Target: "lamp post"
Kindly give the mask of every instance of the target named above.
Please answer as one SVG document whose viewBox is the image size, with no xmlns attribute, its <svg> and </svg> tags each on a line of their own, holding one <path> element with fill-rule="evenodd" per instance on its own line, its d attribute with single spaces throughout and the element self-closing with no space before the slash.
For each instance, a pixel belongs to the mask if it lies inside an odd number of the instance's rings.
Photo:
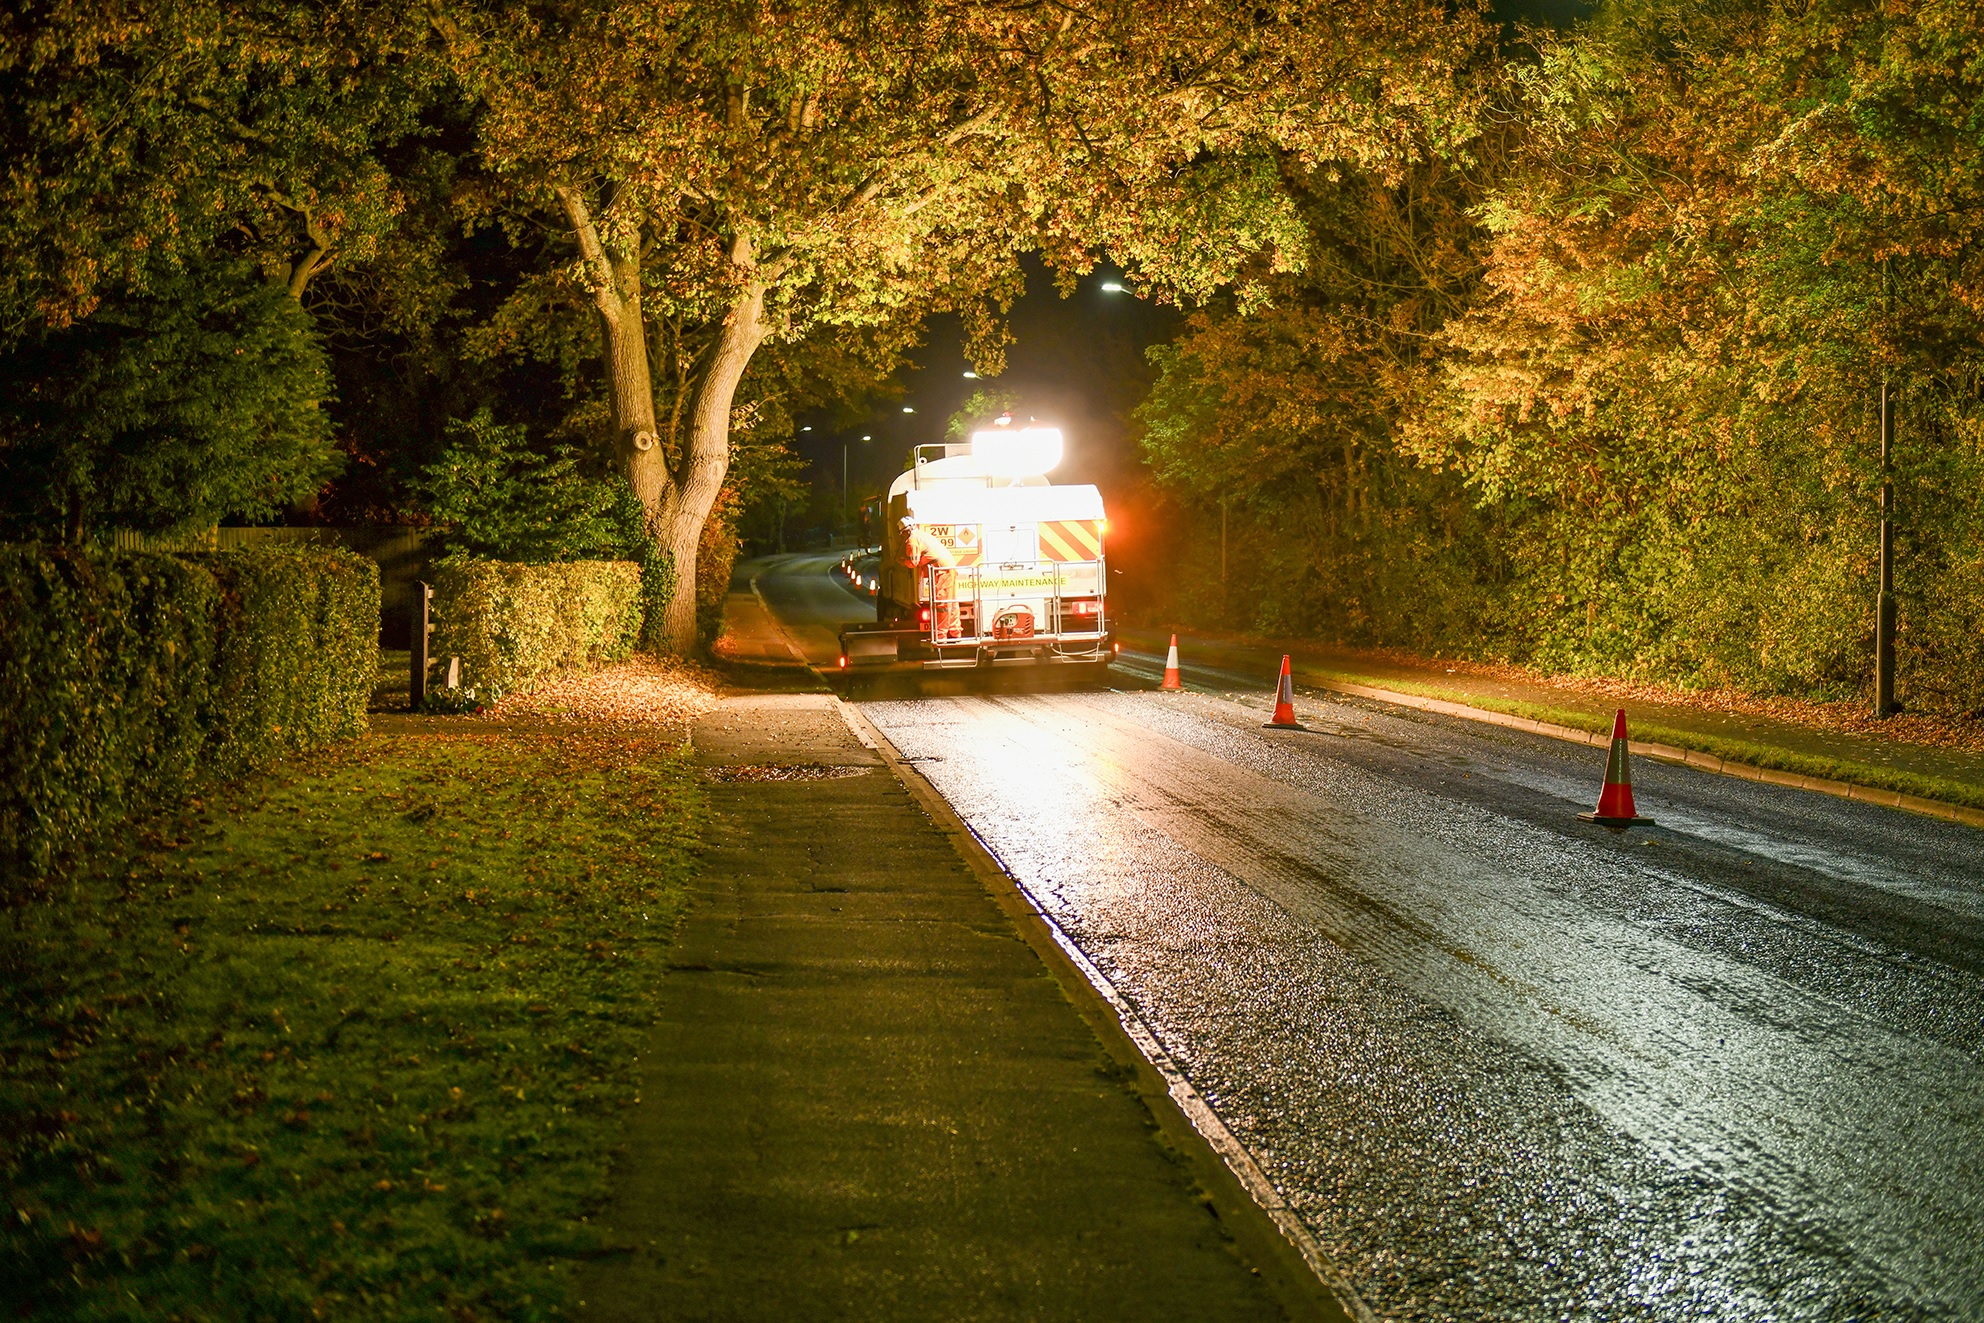
<svg viewBox="0 0 1984 1323">
<path fill-rule="evenodd" d="M 1895 713 L 1895 653 L 1896 607 L 1893 578 L 1892 516 L 1894 501 L 1891 473 L 1891 453 L 1893 441 L 1893 406 L 1889 382 L 1884 377 L 1880 392 L 1880 459 L 1881 473 L 1879 543 L 1879 583 L 1877 597 L 1877 618 L 1875 696 L 1875 716 L 1885 719 Z"/>
<path fill-rule="evenodd" d="M 850 524 L 849 467 L 849 453 L 850 443 L 844 439 L 843 443 L 842 508 L 841 525 L 843 534 L 847 534 Z M 872 441 L 872 434 L 864 434 L 858 439 L 864 443 Z"/>
</svg>

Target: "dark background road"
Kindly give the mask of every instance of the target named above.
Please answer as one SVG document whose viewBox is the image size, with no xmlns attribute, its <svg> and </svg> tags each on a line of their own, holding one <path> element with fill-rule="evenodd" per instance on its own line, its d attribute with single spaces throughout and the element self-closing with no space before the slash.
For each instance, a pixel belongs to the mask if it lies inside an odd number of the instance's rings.
<svg viewBox="0 0 1984 1323">
<path fill-rule="evenodd" d="M 1575 820 L 1594 800 L 1603 759 L 1591 749 L 1353 700 L 1303 696 L 1304 734 L 1261 730 L 1268 690 L 1228 691 L 1229 677 L 1205 674 L 1192 694 L 1153 693 L 1132 659 L 1118 692 L 980 693 L 947 676 L 943 693 L 866 700 L 862 710 L 940 790 L 1129 1003 L 1273 1180 L 1374 1313 L 1394 1319 L 1594 1317 L 1839 1319 L 1984 1318 L 1984 834 L 1891 810 L 1644 762 L 1635 769 L 1640 808 L 1658 827 L 1617 834 Z M 757 587 L 810 658 L 831 663 L 833 624 L 868 610 L 824 573 L 831 557 L 762 564 Z"/>
</svg>

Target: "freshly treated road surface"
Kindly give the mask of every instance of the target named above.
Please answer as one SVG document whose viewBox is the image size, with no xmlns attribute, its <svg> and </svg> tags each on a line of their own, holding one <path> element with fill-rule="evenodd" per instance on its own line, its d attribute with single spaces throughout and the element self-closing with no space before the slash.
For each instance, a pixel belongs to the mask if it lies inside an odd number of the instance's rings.
<svg viewBox="0 0 1984 1323">
<path fill-rule="evenodd" d="M 1126 671 L 1120 692 L 962 693 L 865 701 L 862 711 L 939 790 L 1124 997 L 1287 1198 L 1364 1303 L 1380 1318 L 1980 1319 L 1984 1307 L 1984 833 L 1899 812 L 1639 760 L 1638 807 L 1660 825 L 1617 834 L 1575 820 L 1594 799 L 1603 758 L 1588 748 L 1355 700 L 1302 696 L 1306 732 L 1263 731 L 1267 690 L 1187 669 L 1202 691 L 1160 695 Z M 805 558 L 765 566 L 758 585 L 804 652 L 830 662 L 829 624 L 864 609 Z"/>
</svg>

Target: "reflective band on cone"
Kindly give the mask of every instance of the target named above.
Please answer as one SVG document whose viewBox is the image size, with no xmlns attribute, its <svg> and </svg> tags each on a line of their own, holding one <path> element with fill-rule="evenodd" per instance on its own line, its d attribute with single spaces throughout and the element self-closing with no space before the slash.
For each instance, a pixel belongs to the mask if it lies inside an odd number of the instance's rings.
<svg viewBox="0 0 1984 1323">
<path fill-rule="evenodd" d="M 1304 729 L 1296 719 L 1293 707 L 1292 675 L 1289 656 L 1285 654 L 1281 664 L 1275 707 L 1272 718 L 1265 726 L 1269 728 Z"/>
<path fill-rule="evenodd" d="M 1165 690 L 1181 690 L 1183 686 L 1180 675 L 1177 637 L 1174 633 L 1170 639 L 1165 671 L 1161 687 Z"/>
<path fill-rule="evenodd" d="M 1654 826 L 1652 819 L 1637 816 L 1631 784 L 1629 745 L 1624 708 L 1616 712 L 1604 780 L 1598 805 L 1594 811 L 1578 815 L 1581 820 L 1609 827 L 1621 828 L 1635 825 Z"/>
</svg>

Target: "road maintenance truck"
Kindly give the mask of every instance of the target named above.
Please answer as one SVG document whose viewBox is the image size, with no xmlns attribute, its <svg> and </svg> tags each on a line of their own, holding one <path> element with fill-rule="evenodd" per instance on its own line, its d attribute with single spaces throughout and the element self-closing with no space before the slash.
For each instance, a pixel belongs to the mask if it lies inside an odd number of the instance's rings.
<svg viewBox="0 0 1984 1323">
<path fill-rule="evenodd" d="M 918 446 L 885 497 L 876 622 L 850 625 L 841 632 L 839 666 L 846 672 L 1015 666 L 1083 666 L 1099 677 L 1116 654 L 1106 609 L 1105 517 L 1101 495 L 1094 485 L 1051 484 L 1045 475 L 1061 460 L 1062 438 L 1058 428 L 1013 426 L 1005 418 L 992 428 L 973 433 L 968 441 Z"/>
</svg>

